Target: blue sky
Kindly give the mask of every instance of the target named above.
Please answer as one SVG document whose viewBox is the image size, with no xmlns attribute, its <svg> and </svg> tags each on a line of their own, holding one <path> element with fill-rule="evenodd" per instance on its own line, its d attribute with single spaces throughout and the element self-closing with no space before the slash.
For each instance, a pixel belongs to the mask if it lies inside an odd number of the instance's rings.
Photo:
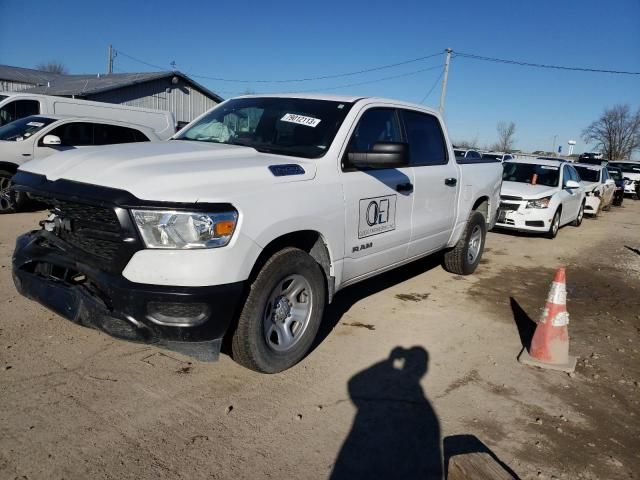
<svg viewBox="0 0 640 480">
<path fill-rule="evenodd" d="M 245 79 L 286 79 L 342 73 L 401 61 L 439 52 L 449 47 L 456 51 L 528 62 L 633 71 L 640 71 L 640 0 L 580 1 L 399 1 L 317 2 L 291 1 L 251 2 L 85 1 L 0 0 L 0 63 L 28 67 L 56 58 L 64 62 L 73 74 L 105 72 L 108 44 L 134 57 L 169 69 L 171 60 L 186 74 Z M 554 134 L 565 147 L 569 139 L 578 140 L 577 152 L 587 149 L 580 139 L 580 132 L 607 107 L 620 102 L 640 107 L 640 75 L 632 76 L 545 70 L 458 58 L 452 59 L 445 115 L 453 139 L 478 139 L 481 145 L 496 141 L 496 122 L 513 120 L 517 123 L 516 147 L 526 150 L 551 149 Z M 442 64 L 442 56 L 393 68 L 345 78 L 282 84 L 226 82 L 196 79 L 225 98 L 249 89 L 258 92 L 313 90 L 349 94 L 385 96 L 419 103 L 442 72 L 438 68 L 414 74 L 410 73 Z M 155 70 L 121 55 L 115 59 L 115 71 L 151 71 Z M 336 89 L 332 87 L 375 80 L 407 73 L 405 77 Z M 440 83 L 424 103 L 434 107 L 439 103 Z"/>
</svg>

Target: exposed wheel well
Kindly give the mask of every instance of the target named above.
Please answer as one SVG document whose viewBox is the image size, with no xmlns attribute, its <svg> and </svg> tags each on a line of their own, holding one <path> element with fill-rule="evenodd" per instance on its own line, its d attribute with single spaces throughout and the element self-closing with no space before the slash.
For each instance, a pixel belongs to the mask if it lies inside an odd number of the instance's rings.
<svg viewBox="0 0 640 480">
<path fill-rule="evenodd" d="M 17 172 L 18 166 L 17 164 L 6 162 L 0 162 L 0 170 L 4 170 L 14 174 Z"/>
<path fill-rule="evenodd" d="M 481 213 L 484 217 L 486 222 L 488 223 L 492 220 L 489 216 L 489 198 L 486 196 L 478 198 L 473 206 L 472 211 L 477 211 Z"/>
<path fill-rule="evenodd" d="M 325 282 L 327 290 L 327 300 L 331 302 L 335 289 L 334 278 L 331 273 L 331 260 L 328 249 L 322 235 L 318 232 L 310 230 L 305 230 L 286 234 L 275 239 L 268 244 L 263 250 L 254 264 L 249 280 L 253 280 L 268 259 L 276 252 L 286 247 L 296 247 L 308 253 L 321 267 L 325 278 Z"/>
</svg>

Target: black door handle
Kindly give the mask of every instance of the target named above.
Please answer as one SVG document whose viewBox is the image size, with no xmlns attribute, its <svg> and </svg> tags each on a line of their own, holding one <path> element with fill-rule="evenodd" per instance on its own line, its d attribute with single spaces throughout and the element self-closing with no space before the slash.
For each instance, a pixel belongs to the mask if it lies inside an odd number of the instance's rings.
<svg viewBox="0 0 640 480">
<path fill-rule="evenodd" d="M 450 186 L 456 186 L 457 184 L 457 179 L 452 177 L 453 178 L 446 178 L 444 181 L 445 185 Z"/>
<path fill-rule="evenodd" d="M 400 184 L 396 185 L 396 190 L 399 192 L 412 192 L 413 190 L 413 184 L 411 183 L 403 183 L 405 184 Z"/>
</svg>

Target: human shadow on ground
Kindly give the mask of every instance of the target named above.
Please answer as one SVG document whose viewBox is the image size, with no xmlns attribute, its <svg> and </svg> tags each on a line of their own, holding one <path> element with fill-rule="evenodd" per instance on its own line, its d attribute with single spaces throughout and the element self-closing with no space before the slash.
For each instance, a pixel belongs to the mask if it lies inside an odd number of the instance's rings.
<svg viewBox="0 0 640 480">
<path fill-rule="evenodd" d="M 420 380 L 428 371 L 429 355 L 424 348 L 416 346 L 408 349 L 397 347 L 392 350 L 389 357 L 354 375 L 348 382 L 349 397 L 358 409 L 351 429 L 337 457 L 330 480 L 350 480 L 383 478 L 414 479 L 442 479 L 442 463 L 440 428 L 438 419 L 420 384 Z"/>
<path fill-rule="evenodd" d="M 513 297 L 510 297 L 510 304 L 515 322 L 519 333 L 521 343 L 524 348 L 528 349 L 530 345 L 537 325 L 520 305 Z"/>
</svg>

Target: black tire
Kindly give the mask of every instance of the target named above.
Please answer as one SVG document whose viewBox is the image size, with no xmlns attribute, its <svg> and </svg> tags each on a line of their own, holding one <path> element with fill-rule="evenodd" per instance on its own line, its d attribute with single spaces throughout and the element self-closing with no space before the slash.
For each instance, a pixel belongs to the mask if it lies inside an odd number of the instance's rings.
<svg viewBox="0 0 640 480">
<path fill-rule="evenodd" d="M 460 275 L 468 275 L 473 273 L 480 262 L 485 245 L 486 233 L 486 221 L 484 215 L 477 211 L 473 211 L 468 221 L 464 232 L 455 247 L 445 252 L 443 260 L 443 266 L 448 272 Z M 480 243 L 478 250 L 472 260 L 470 257 L 470 244 L 472 237 L 476 236 L 478 231 L 480 234 Z"/>
<path fill-rule="evenodd" d="M 558 208 L 554 214 L 551 224 L 548 231 L 545 236 L 550 239 L 554 239 L 556 237 L 560 227 L 561 208 Z"/>
<path fill-rule="evenodd" d="M 622 206 L 623 202 L 624 196 L 621 196 L 617 198 L 614 198 L 613 203 L 613 205 L 618 207 L 621 206 Z"/>
<path fill-rule="evenodd" d="M 287 247 L 270 257 L 252 282 L 239 318 L 236 330 L 233 334 L 231 345 L 232 355 L 235 361 L 252 370 L 264 373 L 275 373 L 288 369 L 300 361 L 310 349 L 315 338 L 322 319 L 326 296 L 325 280 L 320 266 L 309 254 L 297 248 Z M 276 302 L 272 300 L 273 295 L 292 275 L 305 280 L 309 288 L 307 299 L 310 309 L 305 325 L 297 340 L 285 351 L 276 351 L 274 340 L 279 340 L 280 336 L 276 331 L 276 316 L 283 310 L 276 310 Z M 276 339 L 267 339 L 266 329 L 271 328 L 276 335 Z M 286 319 L 292 318 L 289 310 Z M 279 328 L 285 328 L 282 320 Z M 292 330 L 286 330 L 294 337 Z M 279 299 L 285 298 L 280 294 Z"/>
<path fill-rule="evenodd" d="M 581 206 L 579 210 L 578 215 L 572 222 L 571 225 L 575 227 L 579 227 L 582 223 L 584 218 L 584 214 L 585 202 L 582 202 Z"/>
<path fill-rule="evenodd" d="M 14 174 L 5 170 L 0 170 L 0 214 L 6 214 L 18 212 L 22 209 L 27 201 L 26 193 L 10 190 L 11 184 L 11 180 Z"/>
</svg>

